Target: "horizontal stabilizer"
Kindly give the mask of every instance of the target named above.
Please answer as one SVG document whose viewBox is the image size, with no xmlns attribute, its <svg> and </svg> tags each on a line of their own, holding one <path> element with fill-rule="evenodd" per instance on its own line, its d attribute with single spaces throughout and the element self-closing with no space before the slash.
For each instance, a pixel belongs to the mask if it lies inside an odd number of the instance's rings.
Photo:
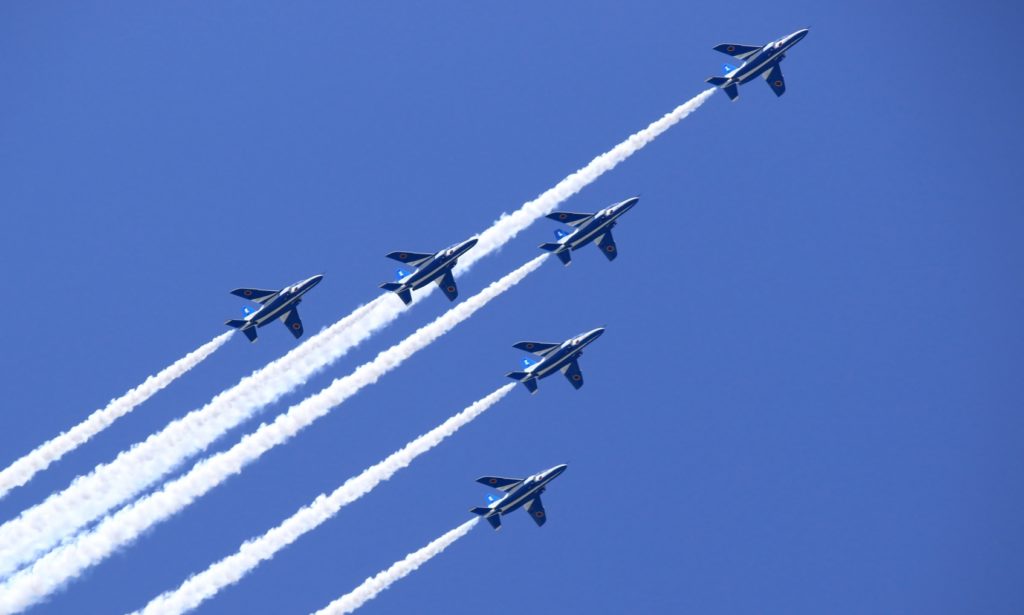
<svg viewBox="0 0 1024 615">
<path fill-rule="evenodd" d="M 722 89 L 730 99 L 731 101 L 735 101 L 739 96 L 737 84 L 732 84 Z"/>
<path fill-rule="evenodd" d="M 516 371 L 508 373 L 507 377 L 511 378 L 523 384 L 530 392 L 532 394 L 536 392 L 538 387 L 537 379 L 527 372 Z"/>
<path fill-rule="evenodd" d="M 266 300 L 281 291 L 275 290 L 255 289 L 247 288 L 240 288 L 231 291 L 231 294 L 237 296 L 250 300 L 262 303 L 266 301 Z"/>
<path fill-rule="evenodd" d="M 257 340 L 257 336 L 256 326 L 250 326 L 246 328 L 250 323 L 249 321 L 241 320 L 229 320 L 225 322 L 226 325 L 237 329 L 241 329 L 251 343 Z"/>
<path fill-rule="evenodd" d="M 561 248 L 563 244 L 557 243 L 547 242 L 540 245 L 540 249 L 550 252 L 553 252 Z"/>
<path fill-rule="evenodd" d="M 500 529 L 501 525 L 500 515 L 494 509 L 482 507 L 477 507 L 470 509 L 471 513 L 482 516 L 486 519 L 495 530 Z"/>
<path fill-rule="evenodd" d="M 706 82 L 716 86 L 720 87 L 729 81 L 729 79 L 725 77 L 718 76 L 714 76 L 707 79 L 706 78 Z"/>
<path fill-rule="evenodd" d="M 395 292 L 406 305 L 408 305 L 412 302 L 411 290 L 399 283 L 388 282 L 380 284 L 380 288 L 391 292 Z"/>
</svg>

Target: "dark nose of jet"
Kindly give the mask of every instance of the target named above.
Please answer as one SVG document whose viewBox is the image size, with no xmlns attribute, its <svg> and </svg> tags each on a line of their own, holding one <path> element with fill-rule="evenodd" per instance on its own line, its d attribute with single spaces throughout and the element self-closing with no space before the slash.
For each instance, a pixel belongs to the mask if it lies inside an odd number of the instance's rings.
<svg viewBox="0 0 1024 615">
<path fill-rule="evenodd" d="M 306 289 L 310 289 L 320 283 L 324 276 L 324 274 L 318 274 L 308 279 L 305 283 Z"/>
<path fill-rule="evenodd" d="M 603 334 L 605 330 L 603 327 L 601 327 L 588 332 L 583 336 L 586 342 L 588 343 L 593 341 L 600 337 Z"/>
<path fill-rule="evenodd" d="M 552 478 L 556 477 L 563 473 L 567 468 L 567 464 L 561 464 L 554 467 L 548 471 Z"/>
<path fill-rule="evenodd" d="M 459 252 L 463 253 L 469 250 L 475 246 L 478 242 L 478 238 L 474 237 L 469 239 L 462 243 L 459 247 Z"/>
<path fill-rule="evenodd" d="M 798 31 L 792 34 L 791 37 L 793 43 L 799 42 L 801 40 L 806 36 L 809 31 L 809 27 Z"/>
</svg>

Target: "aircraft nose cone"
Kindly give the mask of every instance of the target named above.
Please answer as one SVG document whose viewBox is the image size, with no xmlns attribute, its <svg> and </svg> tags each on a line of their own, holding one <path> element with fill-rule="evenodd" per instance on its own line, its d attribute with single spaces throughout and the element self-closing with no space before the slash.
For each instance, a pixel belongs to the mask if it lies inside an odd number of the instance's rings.
<svg viewBox="0 0 1024 615">
<path fill-rule="evenodd" d="M 561 464 L 554 467 L 548 472 L 553 476 L 551 477 L 556 477 L 563 473 L 567 468 L 567 464 Z"/>
<path fill-rule="evenodd" d="M 591 341 L 595 340 L 599 337 L 605 332 L 605 328 L 601 327 L 591 331 L 586 334 L 586 340 Z"/>
<path fill-rule="evenodd" d="M 464 242 L 460 247 L 462 251 L 466 251 L 474 247 L 478 242 L 478 238 L 474 237 Z"/>
<path fill-rule="evenodd" d="M 795 42 L 802 40 L 807 34 L 809 32 L 809 28 L 805 28 L 796 32 L 791 36 Z"/>
<path fill-rule="evenodd" d="M 307 280 L 307 285 L 311 288 L 321 282 L 325 274 L 319 274 L 312 277 Z"/>
<path fill-rule="evenodd" d="M 633 197 L 622 202 L 619 207 L 624 212 L 628 211 L 636 205 L 639 200 L 639 196 Z"/>
</svg>

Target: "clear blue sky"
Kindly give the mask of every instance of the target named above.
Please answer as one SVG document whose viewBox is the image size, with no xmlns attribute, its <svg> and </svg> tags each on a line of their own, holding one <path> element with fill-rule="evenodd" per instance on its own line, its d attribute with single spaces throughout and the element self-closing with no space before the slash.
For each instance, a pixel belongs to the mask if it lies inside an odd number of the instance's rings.
<svg viewBox="0 0 1024 615">
<path fill-rule="evenodd" d="M 408 363 L 38 608 L 37 613 L 121 612 L 139 607 L 501 384 L 522 356 L 510 344 L 522 339 L 557 340 L 603 324 L 609 329 L 581 361 L 588 384 L 578 392 L 559 379 L 546 380 L 535 398 L 520 389 L 463 431 L 203 607 L 207 613 L 302 613 L 318 608 L 465 519 L 488 491 L 472 480 L 483 474 L 523 475 L 567 461 L 571 467 L 544 495 L 550 523 L 539 530 L 521 513 L 496 534 L 483 526 L 366 607 L 365 613 L 478 613 L 516 603 L 534 613 L 1024 613 L 1022 337 L 1021 84 L 1013 69 L 1023 11 L 1005 2 L 588 2 L 578 2 L 6 3 L 0 10 L 0 260 L 3 264 L 0 448 L 5 465 L 218 333 L 243 304 L 227 292 L 238 286 L 277 287 L 326 271 L 302 307 L 307 331 L 315 332 L 372 298 L 395 270 L 387 251 L 430 251 L 470 236 L 702 89 L 726 58 L 710 49 L 720 42 L 761 43 L 806 26 L 812 30 L 783 63 L 789 90 L 780 100 L 757 81 L 733 104 L 720 94 L 642 152 L 565 204 L 588 212 L 639 192 L 643 199 L 616 230 L 621 257 L 612 264 L 588 249 L 567 270 L 553 262 Z M 252 347 L 239 335 L 206 363 L 0 503 L 0 518 L 9 518 L 296 345 L 283 328 L 273 327 Z M 215 445 L 218 450 L 448 308 L 437 294 L 310 383 Z M 462 278 L 463 298 L 535 255 L 556 226 L 545 219 Z"/>
</svg>

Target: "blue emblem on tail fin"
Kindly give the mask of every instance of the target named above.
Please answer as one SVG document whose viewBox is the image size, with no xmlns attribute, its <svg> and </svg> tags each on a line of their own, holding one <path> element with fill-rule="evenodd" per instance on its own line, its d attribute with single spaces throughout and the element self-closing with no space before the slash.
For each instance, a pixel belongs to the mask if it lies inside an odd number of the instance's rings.
<svg viewBox="0 0 1024 615">
<path fill-rule="evenodd" d="M 559 240 L 569 235 L 570 234 L 562 229 L 555 229 L 554 234 L 557 240 Z"/>
<path fill-rule="evenodd" d="M 247 316 L 253 313 L 254 311 L 251 307 L 247 306 L 242 306 L 242 311 L 245 316 Z"/>
<path fill-rule="evenodd" d="M 521 361 L 523 368 L 527 368 L 537 363 L 538 362 L 528 357 L 524 357 Z"/>
<path fill-rule="evenodd" d="M 492 503 L 498 500 L 499 498 L 498 496 L 491 494 L 486 495 L 486 499 L 488 503 Z"/>
<path fill-rule="evenodd" d="M 737 69 L 733 66 L 727 63 L 726 63 L 722 65 L 723 71 L 723 73 L 726 74 Z"/>
<path fill-rule="evenodd" d="M 411 273 L 402 269 L 397 269 L 396 272 L 396 278 L 397 280 L 401 280 L 410 275 L 411 275 Z"/>
</svg>

